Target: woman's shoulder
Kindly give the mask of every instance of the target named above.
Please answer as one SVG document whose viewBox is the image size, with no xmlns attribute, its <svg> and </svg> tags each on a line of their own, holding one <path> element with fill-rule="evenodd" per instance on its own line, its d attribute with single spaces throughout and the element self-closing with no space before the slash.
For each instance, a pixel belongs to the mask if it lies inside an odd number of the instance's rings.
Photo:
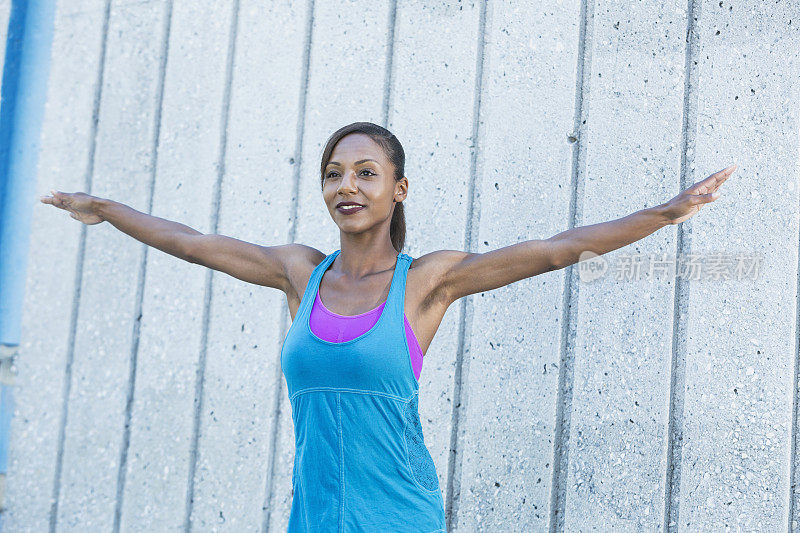
<svg viewBox="0 0 800 533">
<path fill-rule="evenodd" d="M 412 259 L 409 268 L 410 283 L 423 293 L 423 300 L 434 301 L 447 300 L 447 289 L 446 285 L 449 274 L 455 266 L 473 254 L 456 250 L 445 249 L 433 251 Z"/>
<path fill-rule="evenodd" d="M 292 243 L 289 248 L 293 261 L 300 262 L 304 262 L 312 266 L 312 268 L 320 264 L 328 255 L 313 247 L 299 243 Z"/>
<path fill-rule="evenodd" d="M 310 246 L 298 243 L 292 243 L 284 246 L 282 261 L 286 275 L 290 285 L 296 293 L 303 294 L 305 286 L 309 280 L 312 272 L 328 255 Z"/>
<path fill-rule="evenodd" d="M 455 250 L 445 249 L 443 250 L 436 250 L 412 259 L 409 269 L 415 268 L 428 273 L 441 273 L 450 269 L 453 265 L 457 264 L 473 254 L 466 252 Z"/>
</svg>

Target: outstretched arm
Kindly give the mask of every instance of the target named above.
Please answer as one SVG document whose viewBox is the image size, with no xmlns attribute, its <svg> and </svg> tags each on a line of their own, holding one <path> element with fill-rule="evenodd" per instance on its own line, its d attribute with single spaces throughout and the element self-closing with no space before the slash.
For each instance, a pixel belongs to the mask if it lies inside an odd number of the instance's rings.
<svg viewBox="0 0 800 533">
<path fill-rule="evenodd" d="M 252 283 L 280 289 L 285 292 L 291 289 L 287 272 L 295 264 L 309 257 L 316 258 L 323 254 L 315 249 L 297 244 L 273 246 L 264 246 L 217 234 L 204 234 L 186 225 L 140 212 L 124 204 L 80 192 L 70 193 L 51 190 L 52 196 L 41 196 L 40 201 L 70 212 L 71 217 L 88 225 L 92 225 L 107 221 L 121 231 L 146 244 L 183 260 L 223 272 L 238 279 Z"/>
<path fill-rule="evenodd" d="M 552 249 L 558 268 L 563 268 L 578 262 L 582 253 L 588 251 L 601 255 L 625 246 L 642 239 L 664 226 L 680 223 L 697 214 L 702 206 L 716 200 L 720 195 L 719 188 L 735 169 L 734 165 L 713 174 L 701 181 L 696 183 L 664 204 L 638 211 L 620 219 L 571 229 L 551 237 Z"/>
<path fill-rule="evenodd" d="M 140 212 L 124 204 L 107 199 L 93 196 L 82 192 L 68 193 L 50 189 L 51 196 L 41 196 L 39 201 L 69 212 L 71 217 L 87 225 L 93 225 L 107 221 L 121 231 L 150 246 L 181 259 L 188 261 L 187 248 L 189 237 L 202 234 L 200 232 L 183 224 Z"/>
<path fill-rule="evenodd" d="M 553 270 L 564 268 L 579 261 L 581 253 L 588 251 L 601 255 L 635 242 L 665 226 L 682 222 L 694 216 L 704 204 L 712 202 L 720 196 L 718 189 L 735 169 L 735 165 L 715 173 L 690 187 L 664 204 L 641 210 L 620 219 L 571 229 L 544 240 L 530 240 L 484 253 L 470 253 L 452 250 L 439 250 L 428 255 L 427 260 L 438 262 L 436 289 L 450 303 L 461 297 L 501 287 L 520 280 Z"/>
</svg>

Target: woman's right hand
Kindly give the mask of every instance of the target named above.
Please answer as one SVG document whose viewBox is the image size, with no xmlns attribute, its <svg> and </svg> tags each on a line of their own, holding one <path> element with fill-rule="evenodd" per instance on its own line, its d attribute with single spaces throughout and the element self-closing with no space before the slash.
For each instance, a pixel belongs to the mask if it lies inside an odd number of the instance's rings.
<svg viewBox="0 0 800 533">
<path fill-rule="evenodd" d="M 69 211 L 71 217 L 87 225 L 93 225 L 104 221 L 95 211 L 96 202 L 95 204 L 96 197 L 81 192 L 71 193 L 67 193 L 51 190 L 51 196 L 41 196 L 39 200 L 43 203 L 53 205 L 59 208 Z"/>
</svg>

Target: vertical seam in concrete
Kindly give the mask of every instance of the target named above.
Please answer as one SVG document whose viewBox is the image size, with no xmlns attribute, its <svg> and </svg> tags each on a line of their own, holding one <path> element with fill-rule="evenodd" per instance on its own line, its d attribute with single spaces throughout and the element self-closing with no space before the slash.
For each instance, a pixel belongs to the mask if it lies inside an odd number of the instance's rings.
<svg viewBox="0 0 800 533">
<path fill-rule="evenodd" d="M 796 307 L 795 326 L 796 330 L 795 337 L 795 352 L 792 386 L 792 390 L 793 400 L 792 404 L 789 446 L 789 485 L 787 488 L 787 532 L 791 533 L 793 531 L 792 524 L 798 519 L 795 516 L 796 510 L 794 505 L 796 481 L 798 476 L 796 461 L 796 451 L 798 443 L 798 429 L 797 425 L 798 405 L 798 381 L 800 377 L 798 366 L 800 355 L 800 295 L 797 294 L 800 289 L 800 261 L 797 266 Z M 798 238 L 798 243 L 800 246 L 800 238 Z"/>
<path fill-rule="evenodd" d="M 191 519 L 194 497 L 194 481 L 197 464 L 199 438 L 204 400 L 204 381 L 207 357 L 207 349 L 212 296 L 213 292 L 214 270 L 208 269 L 206 276 L 199 360 L 196 369 L 193 425 L 190 449 L 185 506 L 184 527 L 185 532 L 189 533 L 192 525 Z M 218 231 L 222 183 L 225 172 L 225 161 L 227 153 L 227 135 L 232 87 L 232 78 L 234 65 L 238 24 L 239 0 L 233 0 L 231 14 L 226 61 L 226 66 L 220 123 L 220 135 L 216 177 L 212 199 L 210 228 L 209 233 L 215 235 Z"/>
<path fill-rule="evenodd" d="M 471 295 L 461 299 L 457 349 L 454 374 L 453 397 L 445 502 L 446 518 L 446 530 L 450 531 L 457 527 L 458 509 L 460 494 L 461 456 L 458 452 L 460 443 L 459 437 L 461 412 L 467 407 L 462 404 L 463 379 L 467 379 L 469 367 L 468 359 L 471 343 L 467 334 L 471 329 L 473 310 L 473 300 Z M 477 36 L 476 66 L 473 101 L 473 118 L 472 125 L 468 201 L 465 232 L 464 251 L 471 252 L 480 227 L 480 192 L 477 186 L 478 159 L 480 147 L 479 139 L 482 132 L 480 125 L 486 33 L 487 1 L 480 3 L 479 22 Z"/>
<path fill-rule="evenodd" d="M 687 310 L 690 284 L 676 274 L 674 291 L 672 346 L 669 398 L 669 409 L 665 463 L 663 532 L 678 531 L 683 425 L 685 378 Z M 696 136 L 698 90 L 697 92 L 698 70 L 694 62 L 697 46 L 696 22 L 699 17 L 701 3 L 688 0 L 685 61 L 685 79 L 684 94 L 681 161 L 680 190 L 687 188 L 693 180 L 693 166 Z M 683 223 L 677 226 L 676 258 L 681 257 L 685 250 L 689 249 L 689 236 L 692 230 Z"/>
<path fill-rule="evenodd" d="M 383 127 L 389 128 L 389 117 L 392 101 L 392 84 L 394 68 L 394 64 L 393 60 L 394 54 L 394 46 L 397 30 L 396 18 L 397 8 L 397 0 L 391 0 L 388 22 L 388 31 L 387 48 L 385 66 L 385 76 L 383 106 Z"/>
<path fill-rule="evenodd" d="M 289 218 L 288 242 L 294 242 L 297 232 L 302 159 L 304 136 L 305 117 L 307 103 L 314 18 L 315 0 L 309 0 L 307 5 L 305 45 L 302 63 L 301 85 L 299 93 L 298 112 L 296 127 L 296 141 L 293 162 L 293 186 L 291 212 Z M 282 400 L 286 397 L 281 365 L 279 360 L 273 382 L 275 383 L 273 399 L 274 411 L 271 418 L 273 422 L 270 438 L 270 453 L 263 506 L 264 514 L 262 528 L 262 532 L 268 532 L 271 516 L 271 507 L 270 502 L 274 485 L 274 478 L 278 439 L 283 404 Z M 280 325 L 280 339 L 284 339 L 290 326 L 288 322 L 290 318 L 288 306 L 281 306 Z"/>
<path fill-rule="evenodd" d="M 59 497 L 60 493 L 66 428 L 68 415 L 68 408 L 72 377 L 72 367 L 75 351 L 75 341 L 80 304 L 85 254 L 87 225 L 81 225 L 74 284 L 75 288 L 72 305 L 62 393 L 63 392 L 54 478 L 49 519 L 49 530 L 54 533 L 57 525 Z M 99 112 L 102 94 L 110 7 L 110 0 L 106 0 L 103 17 L 103 23 L 97 77 L 93 98 L 92 117 L 90 128 L 90 139 L 89 152 L 87 156 L 87 167 L 84 177 L 84 190 L 90 191 L 93 179 L 94 163 L 96 149 Z"/>
<path fill-rule="evenodd" d="M 787 499 L 787 532 L 794 532 L 793 525 L 798 519 L 796 515 L 797 511 L 795 507 L 796 489 L 798 474 L 797 460 L 798 430 L 797 418 L 798 414 L 800 389 L 798 387 L 798 380 L 800 380 L 800 293 L 800 262 L 797 264 L 797 282 L 795 295 L 796 301 L 794 364 L 792 386 L 792 406 L 790 427 L 789 452 Z M 798 245 L 800 245 L 800 238 L 798 238 Z"/>
<path fill-rule="evenodd" d="M 564 530 L 564 512 L 566 504 L 566 487 L 568 472 L 569 443 L 574 379 L 573 369 L 579 295 L 577 270 L 570 265 L 565 273 L 562 297 L 562 307 L 560 349 L 560 364 L 558 380 L 553 448 L 549 526 L 550 533 Z M 570 230 L 580 225 L 583 217 L 580 201 L 583 197 L 585 163 L 588 140 L 586 123 L 588 114 L 584 102 L 584 96 L 589 94 L 591 70 L 591 46 L 593 26 L 594 2 L 587 0 L 581 0 L 574 111 L 574 136 L 578 139 L 573 151 L 571 175 L 571 192 L 568 217 Z"/>
<path fill-rule="evenodd" d="M 789 443 L 789 485 L 787 488 L 787 532 L 791 533 L 793 531 L 792 524 L 798 519 L 794 516 L 796 511 L 794 504 L 796 482 L 798 475 L 796 461 L 796 451 L 798 443 L 798 439 L 797 435 L 798 431 L 797 423 L 798 405 L 798 381 L 800 377 L 798 366 L 800 364 L 798 360 L 800 356 L 800 295 L 797 294 L 800 289 L 800 261 L 797 266 L 797 281 L 795 297 L 796 298 L 795 335 L 795 352 L 792 386 L 792 392 L 793 398 L 791 416 L 790 436 Z M 798 243 L 800 246 L 800 238 L 798 238 Z"/>
</svg>

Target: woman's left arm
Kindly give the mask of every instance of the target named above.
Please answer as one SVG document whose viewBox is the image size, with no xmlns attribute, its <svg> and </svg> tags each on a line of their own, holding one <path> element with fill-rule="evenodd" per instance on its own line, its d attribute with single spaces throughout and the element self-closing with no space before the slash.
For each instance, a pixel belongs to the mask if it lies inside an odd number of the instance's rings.
<svg viewBox="0 0 800 533">
<path fill-rule="evenodd" d="M 582 253 L 588 251 L 601 255 L 617 249 L 642 239 L 664 226 L 680 223 L 697 214 L 702 206 L 718 199 L 720 195 L 719 188 L 735 169 L 734 165 L 713 174 L 685 190 L 664 204 L 638 211 L 620 219 L 571 229 L 558 234 L 550 238 L 555 263 L 562 268 L 578 262 Z"/>
<path fill-rule="evenodd" d="M 544 240 L 531 240 L 483 253 L 470 253 L 452 250 L 439 250 L 421 258 L 431 260 L 440 274 L 435 276 L 434 291 L 445 296 L 449 304 L 461 297 L 498 288 L 523 279 L 554 270 L 564 268 L 579 261 L 582 253 L 588 251 L 601 255 L 635 242 L 668 225 L 680 223 L 694 216 L 704 204 L 715 201 L 720 195 L 718 189 L 735 169 L 734 165 L 711 175 L 690 187 L 662 205 L 641 210 L 620 219 L 571 229 Z"/>
<path fill-rule="evenodd" d="M 664 213 L 664 204 L 654 207 L 643 209 L 619 219 L 575 228 L 565 231 L 554 236 L 549 239 L 552 245 L 553 260 L 559 270 L 578 262 L 581 255 L 586 252 L 602 255 L 644 238 L 659 229 L 670 224 Z"/>
</svg>

